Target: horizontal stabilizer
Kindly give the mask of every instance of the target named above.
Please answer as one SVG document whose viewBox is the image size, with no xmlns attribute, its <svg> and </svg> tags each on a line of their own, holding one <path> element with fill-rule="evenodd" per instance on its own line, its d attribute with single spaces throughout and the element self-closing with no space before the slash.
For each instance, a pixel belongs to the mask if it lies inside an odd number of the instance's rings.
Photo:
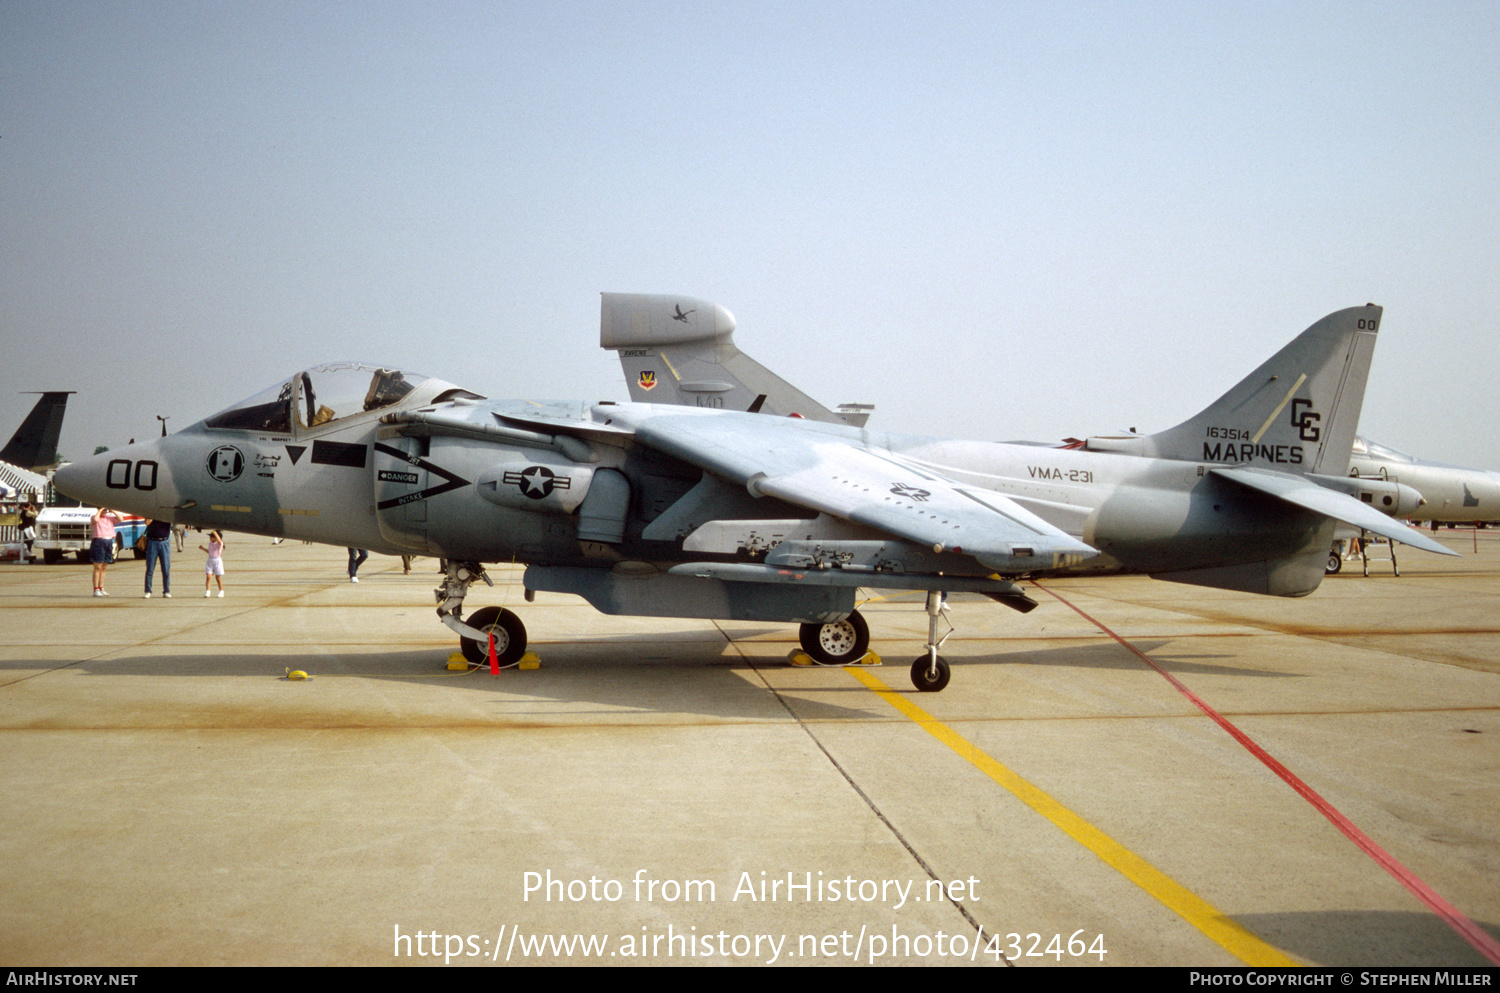
<svg viewBox="0 0 1500 993">
<path fill-rule="evenodd" d="M 1348 495 L 1324 487 L 1308 477 L 1246 467 L 1212 468 L 1211 473 L 1288 503 L 1363 529 L 1380 536 L 1434 553 L 1453 556 L 1457 554 L 1405 524 Z"/>
</svg>

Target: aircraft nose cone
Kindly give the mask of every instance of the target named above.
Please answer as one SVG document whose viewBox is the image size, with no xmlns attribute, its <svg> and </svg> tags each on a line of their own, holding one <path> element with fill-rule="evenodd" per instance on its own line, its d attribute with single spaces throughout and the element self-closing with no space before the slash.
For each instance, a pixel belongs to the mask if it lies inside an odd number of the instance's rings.
<svg viewBox="0 0 1500 993">
<path fill-rule="evenodd" d="M 170 495 L 167 474 L 162 471 L 161 451 L 155 442 L 136 444 L 98 454 L 61 467 L 54 476 L 54 483 L 60 492 L 89 506 L 103 506 L 150 516 L 156 512 L 159 498 Z"/>
<path fill-rule="evenodd" d="M 55 472 L 53 480 L 56 489 L 65 496 L 88 503 L 97 503 L 90 492 L 92 488 L 87 485 L 88 481 L 95 473 L 91 473 L 88 467 L 95 459 L 92 458 L 64 465 Z"/>
</svg>

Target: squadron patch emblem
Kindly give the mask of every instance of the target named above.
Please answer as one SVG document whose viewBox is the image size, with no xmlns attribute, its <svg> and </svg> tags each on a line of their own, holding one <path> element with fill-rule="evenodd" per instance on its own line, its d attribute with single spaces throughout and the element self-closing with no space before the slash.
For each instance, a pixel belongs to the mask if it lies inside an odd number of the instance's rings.
<svg viewBox="0 0 1500 993">
<path fill-rule="evenodd" d="M 222 482 L 232 481 L 239 477 L 244 468 L 245 461 L 242 452 L 236 447 L 227 445 L 214 449 L 209 455 L 207 461 L 207 470 L 212 477 Z"/>
</svg>

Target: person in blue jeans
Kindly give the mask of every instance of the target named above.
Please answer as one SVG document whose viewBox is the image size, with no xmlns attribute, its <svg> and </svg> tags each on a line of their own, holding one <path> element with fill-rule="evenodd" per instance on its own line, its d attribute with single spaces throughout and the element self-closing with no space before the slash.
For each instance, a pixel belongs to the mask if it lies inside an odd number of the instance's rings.
<svg viewBox="0 0 1500 993">
<path fill-rule="evenodd" d="M 350 582 L 354 583 L 358 583 L 357 573 L 359 566 L 365 562 L 369 555 L 369 551 L 362 549 L 348 548 L 348 573 Z"/>
<path fill-rule="evenodd" d="M 171 598 L 170 587 L 170 569 L 172 526 L 170 522 L 152 519 L 148 524 L 146 530 L 146 566 L 144 584 L 144 599 L 152 596 L 153 575 L 157 562 L 161 562 L 164 598 Z"/>
</svg>

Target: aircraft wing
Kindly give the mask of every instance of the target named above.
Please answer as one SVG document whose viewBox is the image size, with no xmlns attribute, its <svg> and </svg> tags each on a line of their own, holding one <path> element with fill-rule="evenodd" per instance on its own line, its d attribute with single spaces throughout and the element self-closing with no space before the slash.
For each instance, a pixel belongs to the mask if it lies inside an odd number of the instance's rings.
<svg viewBox="0 0 1500 993">
<path fill-rule="evenodd" d="M 1097 550 L 1049 524 L 1000 493 L 958 483 L 921 464 L 819 430 L 805 422 L 754 415 L 663 413 L 633 419 L 636 441 L 746 487 L 753 495 L 768 496 L 873 528 L 935 550 L 970 555 L 996 572 L 1013 573 L 1052 568 L 1097 556 Z"/>
<path fill-rule="evenodd" d="M 1209 472 L 1289 503 L 1396 541 L 1439 554 L 1455 556 L 1459 554 L 1426 537 L 1420 532 L 1349 495 L 1326 488 L 1306 477 L 1247 467 L 1216 467 Z"/>
</svg>

